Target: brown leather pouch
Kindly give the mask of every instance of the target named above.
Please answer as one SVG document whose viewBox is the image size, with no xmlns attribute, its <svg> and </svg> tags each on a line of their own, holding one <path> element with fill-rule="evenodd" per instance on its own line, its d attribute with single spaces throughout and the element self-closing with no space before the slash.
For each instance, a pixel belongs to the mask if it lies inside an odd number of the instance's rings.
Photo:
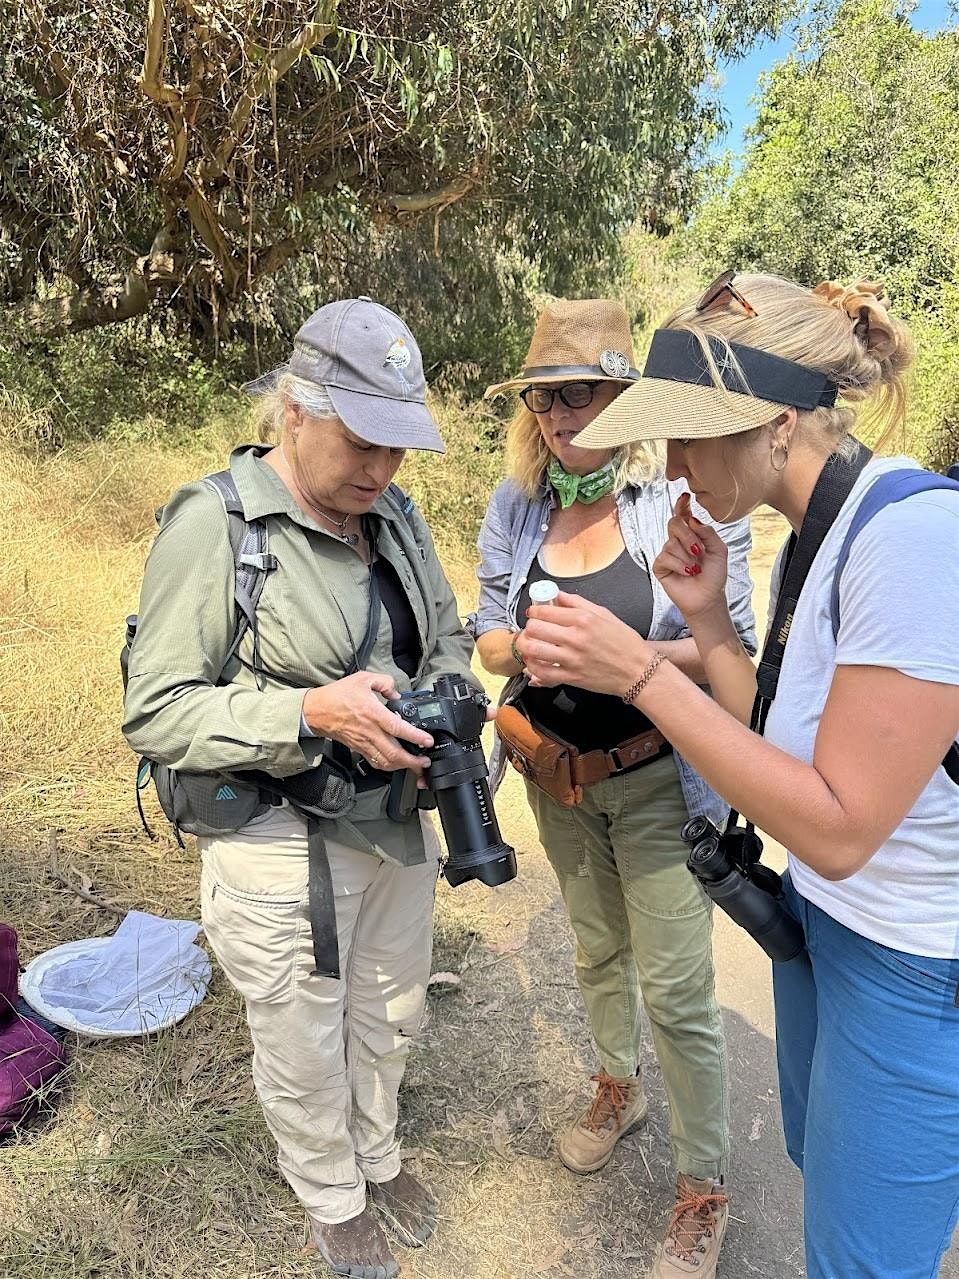
<svg viewBox="0 0 959 1279">
<path fill-rule="evenodd" d="M 495 727 L 510 763 L 528 779 L 563 806 L 572 807 L 582 803 L 582 787 L 574 782 L 576 759 L 578 755 L 576 748 L 539 730 L 513 704 L 498 708 Z"/>
</svg>

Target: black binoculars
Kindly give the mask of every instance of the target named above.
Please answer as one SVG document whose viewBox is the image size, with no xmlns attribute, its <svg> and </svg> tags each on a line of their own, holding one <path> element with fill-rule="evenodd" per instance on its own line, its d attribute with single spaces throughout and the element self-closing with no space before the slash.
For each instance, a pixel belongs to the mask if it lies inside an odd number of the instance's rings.
<svg viewBox="0 0 959 1279">
<path fill-rule="evenodd" d="M 680 836 L 690 849 L 687 866 L 709 897 L 755 940 L 773 961 L 784 962 L 795 958 L 804 949 L 805 939 L 801 924 L 784 907 L 782 880 L 776 872 L 759 862 L 763 845 L 753 829 L 735 826 L 722 833 L 708 818 L 701 816 L 686 822 Z"/>
</svg>

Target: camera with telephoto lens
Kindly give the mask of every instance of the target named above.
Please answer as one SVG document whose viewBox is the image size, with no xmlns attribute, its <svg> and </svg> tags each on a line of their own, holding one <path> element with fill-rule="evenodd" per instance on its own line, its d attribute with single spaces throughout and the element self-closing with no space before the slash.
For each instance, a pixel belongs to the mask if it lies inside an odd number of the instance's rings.
<svg viewBox="0 0 959 1279">
<path fill-rule="evenodd" d="M 756 941 L 772 960 L 782 962 L 795 958 L 804 949 L 805 939 L 801 925 L 784 907 L 782 880 L 776 872 L 759 862 L 763 844 L 752 829 L 735 826 L 721 833 L 707 817 L 699 816 L 687 822 L 681 832 L 681 838 L 691 849 L 686 865 L 708 896 Z"/>
<path fill-rule="evenodd" d="M 435 798 L 449 852 L 443 874 L 453 887 L 475 878 L 489 886 L 499 886 L 515 878 L 517 871 L 515 851 L 501 839 L 490 790 L 486 762 L 480 739 L 490 699 L 475 690 L 464 677 L 440 676 L 432 689 L 406 693 L 386 703 L 388 708 L 432 736 L 435 745 L 422 751 L 432 760 L 426 777 L 430 791 L 417 790 L 415 773 L 394 772 L 387 812 L 393 820 L 406 821 L 415 808 L 429 806 L 430 792 Z"/>
</svg>

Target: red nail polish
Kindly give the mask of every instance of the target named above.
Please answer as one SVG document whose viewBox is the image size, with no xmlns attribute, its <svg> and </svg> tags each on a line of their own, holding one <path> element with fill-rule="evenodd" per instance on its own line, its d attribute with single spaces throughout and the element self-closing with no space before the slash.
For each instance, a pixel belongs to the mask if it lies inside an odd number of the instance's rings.
<svg viewBox="0 0 959 1279">
<path fill-rule="evenodd" d="M 698 556 L 702 554 L 702 547 L 698 544 L 694 544 L 691 548 L 691 552 L 694 556 Z"/>
<path fill-rule="evenodd" d="M 684 567 L 684 573 L 689 576 L 695 575 L 698 570 L 698 566 L 694 565 L 692 566 L 688 565 Z"/>
<path fill-rule="evenodd" d="M 697 564 L 690 567 L 692 575 L 699 575 L 702 570 L 701 565 Z"/>
</svg>

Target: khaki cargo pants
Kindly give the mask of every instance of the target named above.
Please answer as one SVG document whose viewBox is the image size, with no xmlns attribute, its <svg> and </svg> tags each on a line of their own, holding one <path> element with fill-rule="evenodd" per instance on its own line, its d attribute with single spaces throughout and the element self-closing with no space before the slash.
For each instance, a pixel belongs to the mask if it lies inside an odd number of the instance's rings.
<svg viewBox="0 0 959 1279">
<path fill-rule="evenodd" d="M 576 973 L 602 1066 L 615 1078 L 631 1077 L 640 1066 L 640 993 L 646 1009 L 670 1107 L 672 1139 L 678 1170 L 703 1180 L 725 1174 L 729 1148 L 728 1085 L 724 1033 L 714 989 L 710 903 L 685 866 L 687 852 L 678 834 L 688 815 L 674 761 L 667 757 L 644 767 L 585 787 L 582 805 L 567 809 L 527 782 L 527 790 L 543 846 L 556 873 L 577 941 Z"/>
<path fill-rule="evenodd" d="M 431 960 L 433 906 L 439 850 L 433 828 L 424 822 L 428 861 L 422 865 L 402 866 L 327 840 L 334 891 L 342 980 L 311 976 L 313 957 L 309 919 L 306 825 L 287 807 L 273 809 L 239 833 L 200 840 L 203 862 L 201 890 L 203 928 L 221 966 L 244 999 L 254 1047 L 253 1078 L 267 1123 L 277 1143 L 279 1167 L 310 1214 L 320 1222 L 336 1223 L 357 1215 L 366 1204 L 366 1182 L 390 1181 L 401 1168 L 396 1133 L 397 1097 L 411 1040 L 421 1021 Z"/>
</svg>

